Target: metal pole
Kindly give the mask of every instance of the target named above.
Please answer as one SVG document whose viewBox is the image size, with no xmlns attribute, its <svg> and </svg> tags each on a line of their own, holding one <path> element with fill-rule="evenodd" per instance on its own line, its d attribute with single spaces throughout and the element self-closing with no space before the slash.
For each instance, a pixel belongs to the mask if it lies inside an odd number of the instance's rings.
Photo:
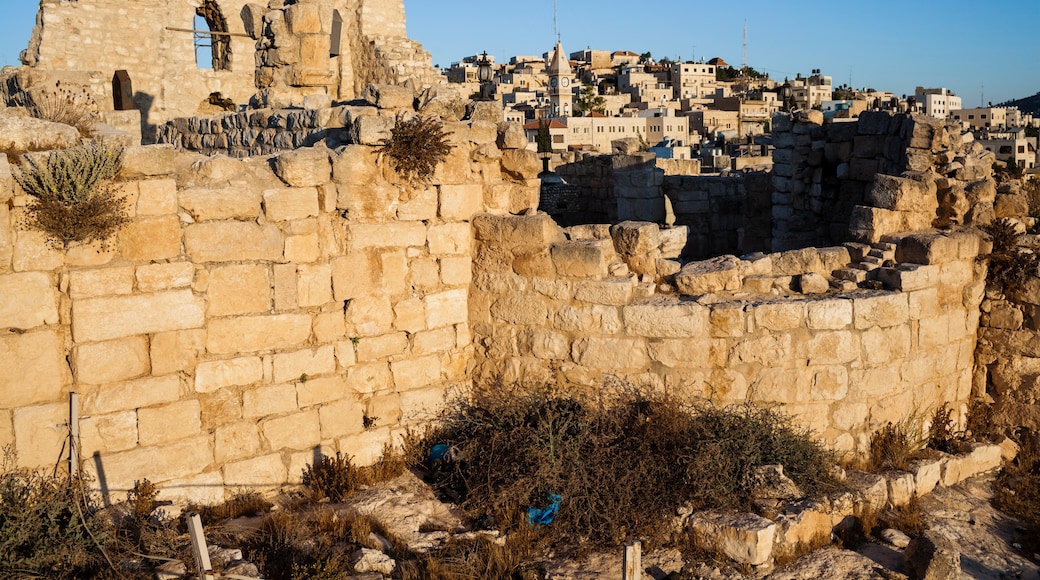
<svg viewBox="0 0 1040 580">
<path fill-rule="evenodd" d="M 187 525 L 192 545 L 193 554 L 198 572 L 198 576 L 199 580 L 211 580 L 212 576 L 208 574 L 212 569 L 200 516 L 197 513 L 191 512 L 185 515 Z"/>
<path fill-rule="evenodd" d="M 79 475 L 79 408 L 78 393 L 74 392 L 70 392 L 69 405 L 69 425 L 70 439 L 68 461 L 69 471 L 70 477 L 75 477 Z"/>
</svg>

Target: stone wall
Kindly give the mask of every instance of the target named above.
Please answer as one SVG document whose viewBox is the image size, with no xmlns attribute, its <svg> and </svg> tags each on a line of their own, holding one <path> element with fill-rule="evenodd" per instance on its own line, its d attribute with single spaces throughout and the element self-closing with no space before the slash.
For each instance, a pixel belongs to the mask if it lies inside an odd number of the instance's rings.
<svg viewBox="0 0 1040 580">
<path fill-rule="evenodd" d="M 257 91 L 257 82 L 272 76 L 264 72 L 285 67 L 290 77 L 297 72 L 321 70 L 322 83 L 288 79 L 270 100 L 300 105 L 303 94 L 289 95 L 288 85 L 310 87 L 305 93 L 321 93 L 332 99 L 354 99 L 369 82 L 403 82 L 407 76 L 426 81 L 435 77 L 427 54 L 418 44 L 406 38 L 403 0 L 308 0 L 296 3 L 293 12 L 306 12 L 315 18 L 289 19 L 297 28 L 288 27 L 281 0 L 252 5 L 245 0 L 215 0 L 230 32 L 231 59 L 227 70 L 213 70 L 207 63 L 197 66 L 192 33 L 168 28 L 192 29 L 199 0 L 78 0 L 42 0 L 31 42 L 23 57 L 25 64 L 43 71 L 96 71 L 90 82 L 100 102 L 112 107 L 111 80 L 115 70 L 127 70 L 134 86 L 134 105 L 144 113 L 144 122 L 151 127 L 175 117 L 195 115 L 206 98 L 215 91 L 237 104 L 247 104 Z M 344 22 L 342 55 L 330 58 L 330 37 L 333 9 L 339 12 Z M 278 45 L 272 39 L 280 31 Z"/>
<path fill-rule="evenodd" d="M 983 292 L 982 272 L 974 266 L 980 240 L 973 232 L 908 234 L 881 248 L 893 262 L 878 273 L 891 290 L 810 288 L 806 281 L 857 261 L 846 248 L 814 249 L 688 265 L 674 279 L 682 295 L 656 277 L 636 273 L 647 258 L 664 256 L 661 233 L 653 224 L 622 224 L 589 237 L 587 228 L 560 229 L 545 216 L 510 217 L 480 216 L 473 220 L 477 245 L 469 316 L 476 350 L 476 380 L 486 384 L 560 384 L 599 393 L 602 389 L 634 387 L 668 392 L 687 400 L 707 400 L 717 404 L 752 402 L 779 406 L 838 450 L 864 452 L 872 431 L 917 412 L 921 417 L 945 401 L 963 418 L 971 390 L 979 302 Z M 802 279 L 801 293 L 787 291 L 796 279 Z"/>
<path fill-rule="evenodd" d="M 219 501 L 227 489 L 265 488 L 297 480 L 318 449 L 353 455 L 360 464 L 369 463 L 408 426 L 429 420 L 451 388 L 466 388 L 473 350 L 468 320 L 468 299 L 473 251 L 470 217 L 482 211 L 519 212 L 537 204 L 537 181 L 512 178 L 503 171 L 503 160 L 529 153 L 497 148 L 498 132 L 494 123 L 474 122 L 448 125 L 455 151 L 426 187 L 402 183 L 368 146 L 302 149 L 273 158 L 238 160 L 179 152 L 168 146 L 131 148 L 119 180 L 131 204 L 132 221 L 110 245 L 55 251 L 38 234 L 17 227 L 28 199 L 14 186 L 5 160 L 0 160 L 0 352 L 0 445 L 13 445 L 20 465 L 50 467 L 58 460 L 64 437 L 70 390 L 80 394 L 83 462 L 112 497 L 119 497 L 143 476 L 163 486 L 165 496 Z"/>
</svg>

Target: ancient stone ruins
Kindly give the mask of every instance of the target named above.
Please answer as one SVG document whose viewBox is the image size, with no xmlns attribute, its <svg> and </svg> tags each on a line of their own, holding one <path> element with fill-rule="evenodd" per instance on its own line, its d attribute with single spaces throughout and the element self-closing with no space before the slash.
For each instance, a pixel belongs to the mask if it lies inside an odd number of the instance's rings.
<svg viewBox="0 0 1040 580">
<path fill-rule="evenodd" d="M 863 113 L 857 122 L 827 123 L 813 111 L 774 117 L 774 168 L 722 178 L 687 175 L 645 153 L 607 156 L 566 153 L 557 171 L 581 192 L 583 224 L 562 228 L 539 207 L 541 162 L 519 124 L 505 122 L 494 104 L 466 102 L 436 80 L 427 55 L 405 35 L 401 0 L 270 1 L 266 7 L 237 0 L 44 1 L 23 69 L 5 73 L 3 123 L 29 123 L 13 111 L 56 78 L 82 86 L 108 104 L 113 70 L 130 72 L 135 110 L 106 113 L 105 139 L 128 146 L 118 185 L 132 203 L 132 221 L 113 242 L 55 251 L 38 232 L 19 227 L 28 200 L 0 159 L 0 445 L 12 445 L 21 466 L 52 466 L 63 454 L 71 391 L 79 394 L 81 457 L 107 494 L 118 497 L 144 476 L 161 486 L 165 497 L 219 502 L 229 489 L 272 488 L 297 480 L 317 451 L 346 453 L 365 465 L 409 429 L 433 420 L 446 397 L 477 384 L 553 384 L 584 390 L 637 387 L 722 404 L 749 402 L 778 406 L 837 450 L 861 454 L 878 428 L 948 404 L 962 425 L 972 399 L 998 397 L 997 411 L 1034 426 L 1040 278 L 1007 295 L 985 287 L 988 243 L 975 226 L 1004 217 L 1026 220 L 1024 196 L 996 189 L 992 155 L 974 144 L 967 129 L 921 116 Z M 427 185 L 404 181 L 376 151 L 400 116 L 418 113 L 442 118 L 453 149 Z M 189 29 L 196 11 L 228 36 L 215 44 L 213 70 L 196 69 Z M 215 91 L 250 109 L 192 117 Z M 107 25 L 131 11 L 147 12 L 154 28 L 131 31 Z M 152 126 L 158 145 L 137 145 Z"/>
</svg>

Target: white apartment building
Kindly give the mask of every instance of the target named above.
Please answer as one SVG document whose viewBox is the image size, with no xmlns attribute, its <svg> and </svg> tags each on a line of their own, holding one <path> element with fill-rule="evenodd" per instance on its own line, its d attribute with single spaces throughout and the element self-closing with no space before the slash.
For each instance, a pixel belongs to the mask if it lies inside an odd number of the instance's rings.
<svg viewBox="0 0 1040 580">
<path fill-rule="evenodd" d="M 1011 159 L 1015 160 L 1020 167 L 1026 170 L 1036 168 L 1037 156 L 1037 138 L 1025 137 L 1025 130 L 1020 128 L 1008 131 L 993 132 L 976 141 L 987 150 L 995 154 L 997 160 L 1004 163 Z"/>
<path fill-rule="evenodd" d="M 671 68 L 671 80 L 674 100 L 705 98 L 714 94 L 717 86 L 717 77 L 716 66 L 703 63 L 672 63 Z"/>
<path fill-rule="evenodd" d="M 833 94 L 833 88 L 832 77 L 823 75 L 820 70 L 816 68 L 810 77 L 803 77 L 799 74 L 795 79 L 789 82 L 790 97 L 797 108 L 809 109 L 822 107 L 823 102 L 832 100 Z"/>
<path fill-rule="evenodd" d="M 915 92 L 915 99 L 923 108 L 925 114 L 938 119 L 944 119 L 951 115 L 953 111 L 962 109 L 962 99 L 944 87 L 940 88 L 927 89 L 923 87 L 916 87 Z"/>
</svg>

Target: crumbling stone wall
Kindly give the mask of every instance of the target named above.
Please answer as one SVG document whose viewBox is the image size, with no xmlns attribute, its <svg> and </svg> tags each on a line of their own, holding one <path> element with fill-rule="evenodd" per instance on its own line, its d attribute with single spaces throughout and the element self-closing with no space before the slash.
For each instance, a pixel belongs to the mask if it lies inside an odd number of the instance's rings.
<svg viewBox="0 0 1040 580">
<path fill-rule="evenodd" d="M 497 124 L 478 121 L 447 125 L 455 149 L 427 187 L 406 185 L 368 146 L 302 149 L 277 156 L 237 160 L 180 152 L 167 145 L 131 148 L 119 178 L 134 220 L 111 245 L 55 251 L 37 234 L 17 227 L 27 200 L 14 184 L 5 160 L 0 160 L 0 350 L 0 445 L 12 445 L 22 466 L 52 466 L 60 457 L 71 390 L 80 393 L 83 463 L 114 498 L 145 476 L 163 487 L 165 496 L 220 501 L 225 488 L 265 488 L 296 480 L 317 449 L 350 454 L 361 464 L 370 462 L 408 426 L 428 421 L 452 388 L 465 389 L 473 350 L 467 314 L 472 255 L 471 216 L 483 212 L 519 212 L 537 204 L 537 181 L 507 175 L 502 161 L 535 154 L 497 147 L 500 135 Z"/>
<path fill-rule="evenodd" d="M 671 285 L 639 272 L 648 257 L 668 255 L 655 225 L 622 223 L 608 231 L 604 228 L 561 230 L 545 216 L 479 216 L 473 220 L 477 245 L 469 313 L 476 351 L 476 380 L 489 384 L 560 384 L 593 392 L 631 386 L 668 392 L 688 400 L 704 399 L 719 404 L 752 402 L 779 406 L 834 447 L 846 451 L 865 451 L 872 431 L 916 412 L 923 415 L 945 401 L 963 418 L 971 392 L 974 348 L 983 287 L 982 272 L 975 267 L 980 238 L 972 232 L 906 234 L 887 249 L 893 263 L 882 274 L 889 290 L 809 288 L 807 281 L 853 262 L 848 248 L 812 249 L 687 265 Z M 791 286 L 794 278 L 802 278 L 802 293 L 777 294 L 775 290 Z"/>
<path fill-rule="evenodd" d="M 100 102 L 112 103 L 111 78 L 116 70 L 127 70 L 134 85 L 134 105 L 144 113 L 146 123 L 153 127 L 172 118 L 195 115 L 206 98 L 215 91 L 239 105 L 248 104 L 260 85 L 263 102 L 300 106 L 305 95 L 319 93 L 330 99 L 352 100 L 370 82 L 403 82 L 410 77 L 421 83 L 436 78 L 427 52 L 406 37 L 403 0 L 302 0 L 287 7 L 283 0 L 270 0 L 262 5 L 242 0 L 214 0 L 228 27 L 230 61 L 224 70 L 197 67 L 192 33 L 168 28 L 191 29 L 200 0 L 78 0 L 42 0 L 29 48 L 23 54 L 23 63 L 43 71 L 97 71 L 91 84 Z M 332 11 L 337 10 L 343 22 L 340 56 L 331 57 Z"/>
</svg>

